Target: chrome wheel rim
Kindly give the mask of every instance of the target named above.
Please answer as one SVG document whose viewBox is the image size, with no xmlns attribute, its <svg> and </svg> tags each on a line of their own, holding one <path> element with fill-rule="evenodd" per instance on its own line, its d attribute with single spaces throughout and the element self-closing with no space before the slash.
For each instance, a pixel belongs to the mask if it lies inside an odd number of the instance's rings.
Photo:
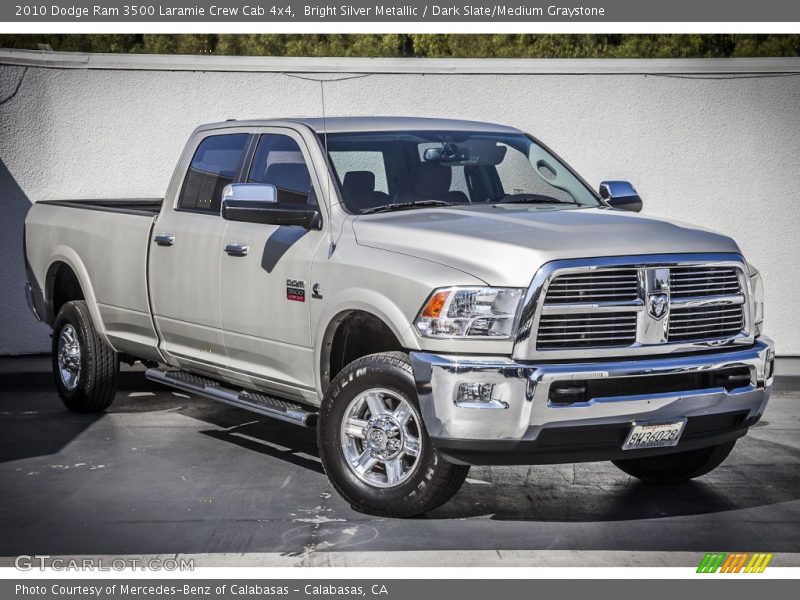
<svg viewBox="0 0 800 600">
<path fill-rule="evenodd" d="M 76 330 L 71 324 L 66 324 L 60 332 L 58 341 L 57 358 L 59 375 L 63 384 L 68 391 L 72 391 L 76 389 L 80 381 L 81 365 L 81 350 Z"/>
<path fill-rule="evenodd" d="M 341 426 L 340 439 L 345 461 L 352 473 L 360 480 L 374 487 L 389 488 L 397 486 L 409 479 L 419 465 L 422 448 L 421 420 L 417 411 L 407 400 L 397 393 L 384 388 L 373 388 L 362 393 L 352 400 L 346 410 Z"/>
</svg>

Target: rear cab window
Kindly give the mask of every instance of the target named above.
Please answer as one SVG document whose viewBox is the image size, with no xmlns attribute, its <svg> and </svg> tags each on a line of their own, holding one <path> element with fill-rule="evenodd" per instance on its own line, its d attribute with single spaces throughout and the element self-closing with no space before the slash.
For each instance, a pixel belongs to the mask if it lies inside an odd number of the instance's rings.
<svg viewBox="0 0 800 600">
<path fill-rule="evenodd" d="M 223 189 L 227 185 L 233 183 L 243 160 L 249 137 L 247 133 L 211 135 L 202 140 L 196 150 L 184 180 L 178 202 L 178 209 L 219 214 Z"/>
</svg>

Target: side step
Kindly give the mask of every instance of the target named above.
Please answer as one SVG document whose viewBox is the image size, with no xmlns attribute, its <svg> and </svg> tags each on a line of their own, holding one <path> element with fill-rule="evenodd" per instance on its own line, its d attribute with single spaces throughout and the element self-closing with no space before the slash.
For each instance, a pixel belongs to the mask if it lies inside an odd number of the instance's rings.
<svg viewBox="0 0 800 600">
<path fill-rule="evenodd" d="M 287 422 L 306 427 L 315 426 L 318 412 L 311 412 L 309 408 L 296 403 L 284 400 L 254 391 L 238 391 L 225 387 L 217 381 L 178 370 L 170 370 L 151 368 L 145 372 L 146 379 L 191 393 Z"/>
</svg>

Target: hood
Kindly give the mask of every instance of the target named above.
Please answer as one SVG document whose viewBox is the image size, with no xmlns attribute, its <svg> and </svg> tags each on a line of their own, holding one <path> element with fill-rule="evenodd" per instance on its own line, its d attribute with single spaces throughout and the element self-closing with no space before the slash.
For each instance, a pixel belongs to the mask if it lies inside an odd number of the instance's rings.
<svg viewBox="0 0 800 600">
<path fill-rule="evenodd" d="M 740 253 L 739 248 L 731 238 L 699 228 L 670 222 L 634 213 L 604 208 L 562 209 L 514 205 L 429 208 L 357 217 L 353 222 L 354 233 L 358 244 L 409 255 L 447 265 L 476 276 L 490 285 L 526 287 L 539 267 L 549 261 L 560 259 L 658 254 L 699 253 Z"/>
</svg>

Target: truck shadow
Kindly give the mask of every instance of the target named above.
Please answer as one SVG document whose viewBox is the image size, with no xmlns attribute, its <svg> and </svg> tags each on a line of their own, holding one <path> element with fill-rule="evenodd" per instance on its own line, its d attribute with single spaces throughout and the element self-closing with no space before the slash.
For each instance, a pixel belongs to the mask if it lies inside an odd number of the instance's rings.
<svg viewBox="0 0 800 600">
<path fill-rule="evenodd" d="M 473 467 L 465 484 L 451 501 L 418 520 L 444 520 L 486 518 L 498 521 L 587 523 L 636 521 L 719 513 L 773 506 L 800 500 L 800 480 L 796 475 L 800 459 L 800 451 L 791 445 L 760 439 L 763 435 L 741 439 L 730 458 L 718 470 L 698 480 L 672 485 L 645 484 L 629 477 L 608 463 L 507 467 Z M 174 392 L 145 380 L 141 372 L 122 372 L 119 394 L 109 413 L 129 413 L 173 411 L 202 423 L 197 433 L 238 447 L 243 452 L 255 452 L 322 475 L 314 430 L 302 428 L 208 400 Z M 64 410 L 51 387 L 50 373 L 40 373 L 27 379 L 27 386 L 3 389 L 2 422 L 7 422 L 0 446 L 0 462 L 56 453 L 104 415 L 75 415 Z"/>
<path fill-rule="evenodd" d="M 163 386 L 146 380 L 139 373 L 127 373 L 130 377 L 120 384 L 126 390 L 135 389 L 135 398 L 125 393 L 123 398 L 118 397 L 110 411 L 115 412 L 147 412 L 176 409 L 179 414 L 212 425 L 213 429 L 201 429 L 200 434 L 238 446 L 245 450 L 259 453 L 319 473 L 324 473 L 317 451 L 315 430 L 286 423 L 210 400 L 168 390 Z M 150 390 L 151 394 L 144 396 L 138 396 Z"/>
<path fill-rule="evenodd" d="M 0 371 L 0 463 L 56 454 L 87 430 L 94 423 L 103 418 L 104 414 L 78 414 L 68 411 L 58 398 L 49 364 L 49 356 L 3 357 L 3 367 Z M 140 372 L 122 372 L 120 376 L 120 389 L 146 393 L 150 389 L 157 390 L 156 385 L 145 381 Z M 129 404 L 123 400 L 123 406 L 136 406 L 133 402 Z"/>
<path fill-rule="evenodd" d="M 800 480 L 795 476 L 800 460 L 800 451 L 784 445 L 745 437 L 723 467 L 702 479 L 670 485 L 644 483 L 625 475 L 610 463 L 602 463 L 509 467 L 473 467 L 466 483 L 452 501 L 419 519 L 442 520 L 486 517 L 499 521 L 558 522 L 604 522 L 644 520 L 718 513 L 775 505 L 800 499 Z M 216 439 L 320 473 L 324 472 L 319 461 L 314 430 L 301 428 L 212 403 L 181 408 L 181 413 L 216 427 L 200 432 Z M 737 459 L 742 456 L 771 456 L 772 462 L 760 464 L 743 464 Z"/>
<path fill-rule="evenodd" d="M 102 415 L 82 415 L 70 413 L 62 406 L 53 407 L 52 397 L 42 398 L 27 396 L 24 403 L 12 403 L 4 401 L 6 394 L 0 394 L 3 401 L 0 410 L 0 463 L 56 454 L 95 423 Z"/>
<path fill-rule="evenodd" d="M 469 480 L 451 502 L 427 516 L 434 519 L 487 517 L 500 521 L 576 522 L 604 522 L 645 520 L 728 512 L 776 505 L 800 500 L 800 480 L 796 475 L 800 457 L 800 451 L 788 445 L 748 437 L 741 440 L 727 462 L 710 474 L 699 479 L 676 484 L 645 483 L 628 476 L 609 463 L 570 464 L 523 467 L 472 467 Z"/>
<path fill-rule="evenodd" d="M 800 450 L 783 444 L 747 437 L 740 441 L 728 461 L 714 472 L 700 479 L 680 484 L 664 485 L 643 483 L 624 474 L 610 463 L 600 463 L 503 467 L 473 467 L 466 483 L 451 501 L 420 519 L 443 520 L 486 517 L 499 521 L 556 522 L 605 522 L 644 520 L 718 513 L 775 505 L 800 499 L 800 480 L 795 476 L 800 462 Z M 199 430 L 201 434 L 235 445 L 245 451 L 256 452 L 317 473 L 323 473 L 316 444 L 315 431 L 274 420 L 201 398 L 191 398 L 179 407 L 180 414 L 209 424 L 211 428 Z M 162 394 L 146 402 L 149 411 L 174 406 L 179 399 L 173 394 Z M 143 409 L 142 403 L 127 401 L 115 404 L 114 411 Z"/>
<path fill-rule="evenodd" d="M 246 450 L 257 452 L 318 473 L 325 474 L 317 452 L 315 435 L 313 429 L 302 429 L 297 426 L 267 419 L 258 422 L 235 425 L 223 430 L 218 429 L 202 431 L 204 435 L 236 445 Z"/>
</svg>

